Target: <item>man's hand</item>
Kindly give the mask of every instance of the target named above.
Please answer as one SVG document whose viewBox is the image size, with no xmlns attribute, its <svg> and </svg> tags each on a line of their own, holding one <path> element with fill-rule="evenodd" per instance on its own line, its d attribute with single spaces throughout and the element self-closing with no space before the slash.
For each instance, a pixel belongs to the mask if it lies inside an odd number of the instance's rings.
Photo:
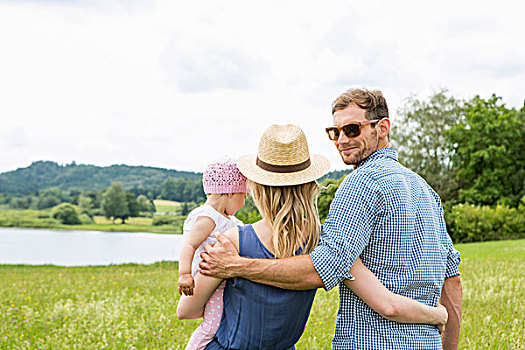
<svg viewBox="0 0 525 350">
<path fill-rule="evenodd" d="M 242 259 L 239 255 L 236 248 L 230 240 L 221 233 L 217 233 L 216 237 L 218 241 L 214 246 L 208 245 L 204 247 L 205 251 L 201 255 L 202 260 L 199 265 L 200 271 L 203 275 L 212 276 L 225 279 L 238 276 L 236 268 L 242 265 Z"/>
<path fill-rule="evenodd" d="M 193 277 L 189 273 L 187 274 L 182 274 L 179 276 L 178 285 L 178 290 L 180 295 L 184 294 L 183 293 L 187 296 L 189 296 L 193 295 L 193 290 L 195 285 Z"/>
</svg>

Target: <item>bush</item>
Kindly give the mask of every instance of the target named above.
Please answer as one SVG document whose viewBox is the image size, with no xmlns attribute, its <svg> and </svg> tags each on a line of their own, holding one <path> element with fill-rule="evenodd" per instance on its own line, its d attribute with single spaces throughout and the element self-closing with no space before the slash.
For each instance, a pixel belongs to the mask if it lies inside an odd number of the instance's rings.
<svg viewBox="0 0 525 350">
<path fill-rule="evenodd" d="M 155 216 L 152 221 L 152 225 L 156 226 L 165 225 L 173 225 L 181 228 L 186 218 L 185 216 L 173 215 L 162 215 L 160 216 Z"/>
<path fill-rule="evenodd" d="M 9 204 L 10 208 L 15 209 L 28 209 L 30 204 L 28 198 L 26 197 L 15 197 L 11 199 Z"/>
<path fill-rule="evenodd" d="M 49 213 L 44 211 L 38 211 L 36 215 L 37 218 L 40 219 L 49 219 L 51 217 Z"/>
<path fill-rule="evenodd" d="M 94 224 L 95 222 L 93 218 L 85 213 L 84 213 L 79 216 L 80 223 L 81 222 L 83 224 Z"/>
<path fill-rule="evenodd" d="M 495 240 L 512 239 L 525 238 L 525 212 L 522 208 L 517 209 L 499 205 L 494 208 L 487 206 L 477 206 L 469 204 L 458 204 L 446 213 L 447 228 L 454 243 L 473 242 Z"/>
<path fill-rule="evenodd" d="M 50 218 L 49 213 L 44 211 L 28 210 L 8 210 L 6 211 L 0 211 L 0 226 L 9 227 L 52 227 L 57 225 L 57 220 Z"/>
<path fill-rule="evenodd" d="M 81 223 L 78 212 L 76 206 L 69 203 L 63 203 L 53 208 L 52 214 L 53 218 L 59 220 L 62 224 L 71 225 L 79 224 Z"/>
</svg>

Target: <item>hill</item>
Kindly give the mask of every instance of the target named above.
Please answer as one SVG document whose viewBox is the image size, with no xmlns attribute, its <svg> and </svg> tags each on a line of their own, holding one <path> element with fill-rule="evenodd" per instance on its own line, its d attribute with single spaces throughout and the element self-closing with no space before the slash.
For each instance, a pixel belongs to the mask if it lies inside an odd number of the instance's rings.
<svg viewBox="0 0 525 350">
<path fill-rule="evenodd" d="M 348 170 L 335 170 L 328 173 L 318 180 L 319 183 L 326 179 L 330 179 L 339 180 L 340 178 L 345 176 L 351 172 L 351 168 L 349 166 Z"/>
<path fill-rule="evenodd" d="M 46 188 L 57 187 L 63 190 L 77 190 L 82 191 L 93 190 L 97 191 L 106 189 L 114 182 L 121 182 L 126 190 L 135 187 L 157 187 L 168 178 L 178 178 L 196 181 L 200 181 L 202 174 L 193 172 L 181 171 L 160 168 L 140 166 L 116 165 L 105 167 L 72 163 L 64 166 L 52 161 L 35 161 L 28 167 L 0 174 L 0 193 L 16 195 L 26 195 Z"/>
</svg>

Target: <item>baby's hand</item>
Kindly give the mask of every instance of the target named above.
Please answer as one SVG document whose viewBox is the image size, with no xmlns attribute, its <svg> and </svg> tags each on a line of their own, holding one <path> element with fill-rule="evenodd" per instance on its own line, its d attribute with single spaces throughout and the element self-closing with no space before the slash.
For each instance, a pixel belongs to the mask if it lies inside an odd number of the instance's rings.
<svg viewBox="0 0 525 350">
<path fill-rule="evenodd" d="M 179 276 L 178 285 L 178 289 L 181 296 L 183 292 L 186 296 L 193 295 L 193 290 L 195 285 L 194 280 L 191 274 L 182 274 Z"/>
</svg>

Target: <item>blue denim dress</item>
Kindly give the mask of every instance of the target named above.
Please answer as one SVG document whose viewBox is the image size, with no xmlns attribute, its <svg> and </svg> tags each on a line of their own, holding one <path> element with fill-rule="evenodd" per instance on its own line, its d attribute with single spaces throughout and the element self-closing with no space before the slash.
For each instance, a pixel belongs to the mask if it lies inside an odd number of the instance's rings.
<svg viewBox="0 0 525 350">
<path fill-rule="evenodd" d="M 257 283 L 241 278 L 228 280 L 224 292 L 224 309 L 219 329 L 214 340 L 205 349 L 243 349 L 276 350 L 295 349 L 294 344 L 298 341 L 304 330 L 312 305 L 316 290 L 307 290 L 299 291 L 282 289 Z M 266 249 L 255 233 L 251 225 L 239 226 L 239 245 L 240 255 L 246 257 L 270 259 L 274 258 L 273 254 Z"/>
</svg>

